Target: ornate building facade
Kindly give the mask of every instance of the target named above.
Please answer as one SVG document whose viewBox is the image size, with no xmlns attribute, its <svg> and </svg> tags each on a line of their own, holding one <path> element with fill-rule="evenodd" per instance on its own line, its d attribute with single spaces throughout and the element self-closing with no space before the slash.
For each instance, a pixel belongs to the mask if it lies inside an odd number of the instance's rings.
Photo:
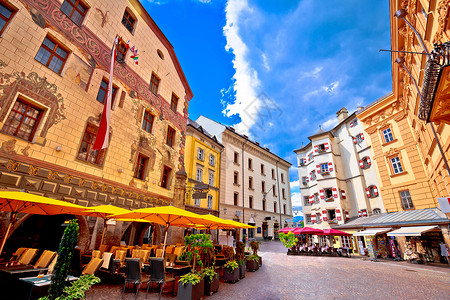
<svg viewBox="0 0 450 300">
<path fill-rule="evenodd" d="M 0 187 L 10 190 L 21 190 L 86 206 L 111 203 L 128 209 L 172 204 L 183 207 L 185 190 L 184 151 L 189 101 L 193 95 L 170 43 L 138 0 L 107 1 L 103 0 L 62 1 L 0 0 L 2 15 L 0 49 Z M 113 93 L 109 148 L 97 151 L 92 150 L 106 96 L 112 45 L 117 36 L 121 37 L 114 70 Z M 97 231 L 101 232 L 103 225 L 91 218 L 79 217 L 81 229 L 81 247 L 86 248 L 92 235 L 91 249 L 98 244 Z M 105 238 L 107 242 L 118 243 L 128 224 L 118 223 Z M 133 229 L 127 242 L 139 241 L 143 233 Z M 18 221 L 18 226 L 31 216 L 25 215 Z M 131 57 L 138 48 L 138 63 Z M 7 218 L 7 214 L 2 214 L 2 225 Z M 4 234 L 5 226 L 1 226 L 0 234 Z"/>
<path fill-rule="evenodd" d="M 224 148 L 221 155 L 220 170 L 220 218 L 234 220 L 258 227 L 243 231 L 249 238 L 262 239 L 278 238 L 278 230 L 292 224 L 292 208 L 289 175 L 289 169 L 291 164 L 273 153 L 267 148 L 262 147 L 258 142 L 252 141 L 246 136 L 237 133 L 231 128 L 200 115 L 196 122 L 217 138 Z"/>
</svg>

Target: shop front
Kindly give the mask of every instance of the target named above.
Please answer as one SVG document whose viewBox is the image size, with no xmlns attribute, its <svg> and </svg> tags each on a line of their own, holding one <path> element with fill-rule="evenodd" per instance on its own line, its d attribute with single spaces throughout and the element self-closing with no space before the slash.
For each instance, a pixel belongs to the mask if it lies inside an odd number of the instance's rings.
<svg viewBox="0 0 450 300">
<path fill-rule="evenodd" d="M 389 240 L 386 233 L 392 230 L 392 228 L 371 228 L 352 234 L 357 237 L 358 243 L 358 250 L 359 254 L 363 256 L 367 256 L 373 258 L 386 258 L 391 257 L 388 250 Z"/>
</svg>

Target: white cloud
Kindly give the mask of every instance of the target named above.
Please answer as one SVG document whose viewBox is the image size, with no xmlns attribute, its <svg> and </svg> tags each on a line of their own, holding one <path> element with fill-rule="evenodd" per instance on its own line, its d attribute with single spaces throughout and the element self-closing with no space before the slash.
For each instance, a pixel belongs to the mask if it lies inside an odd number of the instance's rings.
<svg viewBox="0 0 450 300">
<path fill-rule="evenodd" d="M 295 206 L 302 206 L 302 204 L 301 193 L 299 192 L 292 192 L 291 195 L 292 204 L 293 208 Z"/>
<path fill-rule="evenodd" d="M 198 2 L 202 3 L 207 4 L 211 3 L 211 0 L 198 0 Z"/>
<path fill-rule="evenodd" d="M 336 82 L 332 82 L 330 85 L 326 86 L 323 86 L 322 89 L 328 93 L 331 93 L 337 89 L 339 85 L 339 81 L 334 81 Z"/>
<path fill-rule="evenodd" d="M 326 121 L 322 124 L 322 129 L 325 130 L 329 130 L 336 126 L 338 124 L 338 120 L 336 116 L 332 116 Z"/>
<path fill-rule="evenodd" d="M 227 42 L 225 49 L 234 53 L 233 66 L 235 73 L 233 76 L 233 90 L 235 94 L 234 102 L 227 104 L 223 112 L 226 116 L 230 117 L 237 114 L 241 119 L 240 123 L 234 125 L 235 131 L 249 135 L 249 131 L 256 121 L 261 104 L 261 100 L 258 97 L 258 91 L 260 87 L 260 82 L 258 78 L 258 73 L 250 65 L 248 57 L 248 47 L 242 39 L 239 32 L 239 25 L 241 21 L 245 21 L 248 15 L 254 11 L 249 6 L 247 0 L 229 0 L 226 5 L 226 24 L 223 29 L 223 32 Z"/>
<path fill-rule="evenodd" d="M 307 78 L 312 78 L 317 79 L 319 77 L 321 70 L 322 72 L 323 67 L 319 66 L 321 67 L 315 67 L 314 70 L 313 70 L 309 72 L 305 72 L 300 75 L 299 81 L 304 79 Z"/>
<path fill-rule="evenodd" d="M 262 55 L 263 63 L 264 68 L 268 71 L 272 70 L 271 69 L 268 62 L 267 56 L 263 53 Z"/>
<path fill-rule="evenodd" d="M 296 181 L 291 181 L 290 184 L 291 189 L 294 188 L 299 187 L 300 185 L 300 180 L 294 180 Z"/>
</svg>

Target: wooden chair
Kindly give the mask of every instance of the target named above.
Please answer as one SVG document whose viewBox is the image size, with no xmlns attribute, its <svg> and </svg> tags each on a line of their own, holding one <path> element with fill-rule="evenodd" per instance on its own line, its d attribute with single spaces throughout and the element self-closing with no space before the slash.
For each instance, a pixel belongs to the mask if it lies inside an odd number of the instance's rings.
<svg viewBox="0 0 450 300">
<path fill-rule="evenodd" d="M 18 261 L 21 257 L 26 251 L 27 250 L 31 248 L 19 247 L 21 248 L 18 248 L 16 252 L 15 251 L 13 258 L 12 256 L 11 261 Z"/>
<path fill-rule="evenodd" d="M 101 251 L 99 250 L 94 250 L 92 253 L 92 258 L 99 258 L 103 255 L 101 255 Z"/>
<path fill-rule="evenodd" d="M 139 249 L 132 249 L 131 258 L 140 258 L 140 254 L 141 250 Z"/>
<path fill-rule="evenodd" d="M 99 258 L 95 258 L 93 257 L 86 267 L 83 269 L 82 274 L 83 275 L 94 275 L 98 270 L 103 262 L 103 260 Z"/>
<path fill-rule="evenodd" d="M 157 245 L 153 245 L 153 247 L 152 245 L 150 249 L 151 251 L 151 255 L 152 257 L 156 256 L 156 250 L 157 250 L 159 246 Z"/>
<path fill-rule="evenodd" d="M 161 249 L 156 249 L 156 252 L 155 257 L 160 258 L 162 257 L 162 254 L 163 250 Z"/>
<path fill-rule="evenodd" d="M 27 249 L 26 251 L 21 257 L 18 262 L 20 263 L 18 264 L 26 265 L 30 264 L 36 255 L 37 251 L 37 249 Z"/>
<path fill-rule="evenodd" d="M 150 250 L 141 250 L 140 253 L 140 258 L 142 259 L 143 263 L 145 263 L 149 261 L 150 255 Z"/>
<path fill-rule="evenodd" d="M 112 253 L 110 252 L 104 252 L 102 256 L 102 258 L 103 262 L 100 268 L 104 270 L 107 270 L 108 272 L 112 272 L 113 266 L 114 265 L 112 257 Z"/>
<path fill-rule="evenodd" d="M 37 268 L 47 268 L 52 261 L 56 254 L 56 252 L 45 250 L 41 255 L 36 263 L 34 267 Z"/>
<path fill-rule="evenodd" d="M 52 274 L 53 271 L 57 261 L 58 255 L 57 253 L 55 256 L 48 267 L 47 275 L 48 274 Z"/>
<path fill-rule="evenodd" d="M 165 253 L 172 254 L 173 254 L 173 252 L 175 248 L 175 246 L 171 245 L 170 245 L 166 247 L 166 249 Z"/>
<path fill-rule="evenodd" d="M 112 246 L 109 252 L 111 252 L 114 256 L 116 251 L 116 250 L 120 249 L 120 246 Z"/>
</svg>

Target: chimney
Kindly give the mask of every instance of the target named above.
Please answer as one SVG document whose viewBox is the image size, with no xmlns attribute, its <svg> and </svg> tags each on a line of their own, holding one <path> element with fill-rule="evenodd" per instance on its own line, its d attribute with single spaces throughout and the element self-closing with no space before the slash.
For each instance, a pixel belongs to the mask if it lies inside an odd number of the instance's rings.
<svg viewBox="0 0 450 300">
<path fill-rule="evenodd" d="M 339 122 L 341 122 L 348 117 L 348 110 L 344 107 L 340 109 L 336 114 Z"/>
</svg>

